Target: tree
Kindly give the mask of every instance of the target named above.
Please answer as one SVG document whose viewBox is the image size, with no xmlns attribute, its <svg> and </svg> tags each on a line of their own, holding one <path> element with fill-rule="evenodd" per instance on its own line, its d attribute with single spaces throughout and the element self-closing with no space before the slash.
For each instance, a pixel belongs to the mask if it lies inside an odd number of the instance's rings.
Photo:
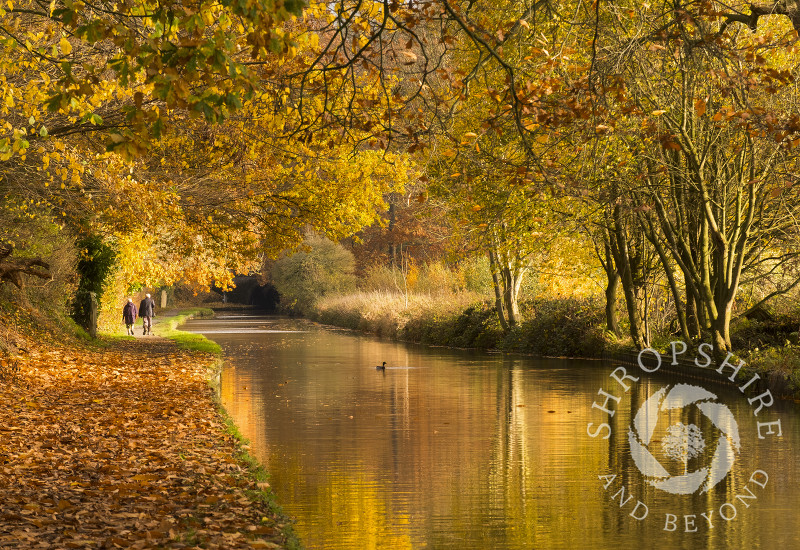
<svg viewBox="0 0 800 550">
<path fill-rule="evenodd" d="M 451 218 L 458 229 L 456 237 L 466 246 L 469 253 L 485 255 L 489 260 L 495 296 L 495 306 L 502 327 L 507 330 L 520 323 L 522 319 L 519 303 L 519 293 L 525 276 L 559 233 L 557 200 L 544 189 L 527 179 L 529 174 L 525 154 L 517 142 L 508 140 L 493 133 L 479 137 L 476 133 L 466 132 L 455 159 L 451 160 L 445 155 L 428 169 L 434 179 L 430 189 L 432 194 L 446 202 Z"/>
<path fill-rule="evenodd" d="M 358 269 L 362 270 L 375 266 L 400 266 L 406 259 L 410 259 L 417 265 L 444 260 L 448 252 L 447 248 L 450 243 L 452 232 L 443 202 L 432 197 L 427 189 L 428 177 L 424 176 L 416 181 L 410 181 L 405 185 L 404 192 L 393 192 L 383 196 L 388 208 L 377 222 L 358 232 L 349 247 L 356 257 Z"/>
<path fill-rule="evenodd" d="M 776 40 L 769 29 L 759 36 L 721 29 L 727 23 L 701 3 L 686 9 L 648 12 L 642 8 L 634 25 L 616 24 L 615 32 L 604 35 L 598 65 L 621 71 L 606 73 L 606 78 L 625 82 L 625 99 L 616 103 L 614 120 L 608 119 L 636 162 L 637 179 L 624 190 L 667 272 L 672 262 L 680 268 L 686 291 L 686 307 L 699 329 L 709 333 L 718 352 L 730 350 L 729 328 L 735 300 L 744 273 L 766 263 L 779 264 L 795 258 L 797 202 L 792 198 L 797 154 L 798 119 L 786 113 L 785 105 L 793 99 L 793 72 L 784 68 L 793 58 L 789 51 L 768 61 L 760 51 Z M 691 329 L 692 319 L 681 319 L 681 326 Z"/>
<path fill-rule="evenodd" d="M 0 280 L 8 281 L 14 284 L 17 288 L 21 288 L 23 284 L 21 277 L 22 274 L 31 275 L 43 279 L 50 279 L 49 264 L 40 258 L 15 258 L 11 260 L 5 260 L 12 254 L 13 248 L 10 244 L 5 244 L 0 247 L 0 276 Z"/>
<path fill-rule="evenodd" d="M 407 160 L 362 143 L 371 133 L 341 134 L 339 126 L 321 122 L 327 106 L 300 89 L 304 106 L 312 105 L 318 133 L 313 137 L 296 134 L 292 94 L 281 85 L 283 76 L 317 54 L 314 32 L 297 19 L 302 3 L 255 0 L 234 5 L 205 3 L 190 7 L 174 3 L 130 5 L 22 2 L 0 14 L 0 26 L 6 33 L 4 54 L 0 58 L 5 85 L 0 121 L 11 131 L 0 137 L 0 192 L 26 208 L 32 204 L 45 216 L 54 215 L 74 233 L 95 232 L 119 249 L 124 284 L 168 284 L 180 279 L 201 285 L 230 283 L 233 272 L 257 269 L 264 257 L 297 244 L 308 227 L 337 239 L 374 221 L 384 193 L 400 189 L 411 175 Z M 12 274 L 26 253 L 18 257 L 3 256 L 0 267 Z M 8 234 L 3 250 L 17 250 L 21 241 Z M 369 94 L 372 90 L 358 79 L 352 83 Z"/>
<path fill-rule="evenodd" d="M 176 109 L 182 109 L 213 122 L 221 121 L 253 92 L 258 76 L 246 67 L 251 59 L 264 59 L 270 51 L 285 53 L 294 44 L 280 27 L 300 11 L 301 3 L 258 1 L 225 5 L 209 2 L 190 7 L 173 2 L 135 4 L 21 1 L 5 5 L 0 9 L 2 96 L 0 107 L 0 194 L 13 204 L 46 217 L 54 215 L 81 233 L 115 203 L 102 201 L 105 192 L 116 196 L 116 183 L 124 178 L 120 161 L 145 152 L 151 140 L 159 139 L 168 127 Z M 0 269 L 15 279 L 21 262 L 44 270 L 45 260 L 26 257 L 11 233 L 0 244 L 4 252 Z M 242 53 L 241 44 L 249 43 L 251 56 Z M 120 158 L 103 154 L 105 149 L 120 154 Z"/>
<path fill-rule="evenodd" d="M 243 114 L 214 127 L 188 123 L 181 134 L 154 147 L 150 156 L 142 159 L 133 171 L 145 181 L 132 181 L 117 203 L 127 203 L 127 207 L 113 218 L 119 239 L 129 243 L 128 250 L 143 249 L 137 254 L 124 255 L 128 282 L 168 284 L 180 279 L 204 285 L 213 281 L 222 286 L 230 283 L 234 272 L 258 271 L 265 257 L 276 257 L 282 250 L 295 247 L 309 229 L 337 240 L 348 236 L 373 222 L 384 205 L 383 195 L 400 189 L 416 172 L 404 156 L 364 150 L 354 158 L 348 145 L 306 144 L 270 135 L 266 121 L 256 120 L 257 106 L 245 105 Z M 126 224 L 132 216 L 144 216 L 143 228 L 132 232 Z M 145 185 L 147 190 L 141 197 L 129 199 L 125 195 Z"/>
</svg>

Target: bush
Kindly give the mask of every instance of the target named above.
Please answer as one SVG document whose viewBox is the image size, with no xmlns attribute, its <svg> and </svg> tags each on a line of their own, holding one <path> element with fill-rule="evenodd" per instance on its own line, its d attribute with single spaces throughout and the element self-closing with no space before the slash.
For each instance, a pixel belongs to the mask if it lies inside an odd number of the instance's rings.
<svg viewBox="0 0 800 550">
<path fill-rule="evenodd" d="M 353 254 L 340 245 L 320 236 L 308 236 L 304 242 L 304 249 L 279 259 L 275 263 L 271 272 L 272 281 L 282 298 L 281 302 L 301 312 L 307 311 L 320 298 L 332 294 L 349 292 L 355 289 L 355 278 L 354 274 L 355 264 Z"/>
<path fill-rule="evenodd" d="M 478 295 L 466 292 L 434 295 L 412 294 L 408 296 L 395 292 L 362 292 L 343 296 L 331 296 L 318 302 L 310 315 L 314 320 L 327 324 L 374 333 L 378 335 L 426 344 L 465 348 L 496 349 L 545 356 L 600 357 L 605 349 L 605 340 L 603 331 L 604 309 L 598 301 L 590 299 L 563 298 L 541 299 L 523 304 L 523 324 L 503 334 L 493 303 Z"/>
<path fill-rule="evenodd" d="M 363 277 L 360 282 L 359 289 L 365 292 L 387 292 L 391 293 L 396 292 L 402 292 L 404 287 L 403 276 L 400 270 L 394 267 L 381 265 L 373 265 L 366 269 Z"/>
<path fill-rule="evenodd" d="M 68 231 L 49 213 L 33 208 L 33 215 L 27 216 L 32 210 L 26 207 L 22 212 L 16 211 L 12 198 L 4 197 L 0 202 L 0 242 L 14 245 L 13 257 L 30 259 L 37 258 L 45 261 L 49 266 L 48 272 L 52 276 L 52 280 L 41 279 L 27 275 L 23 275 L 24 287 L 20 290 L 10 284 L 0 283 L 4 295 L 0 298 L 32 306 L 53 317 L 65 317 L 69 312 L 71 301 L 78 279 L 75 268 L 77 254 L 74 236 Z"/>
<path fill-rule="evenodd" d="M 733 349 L 741 351 L 754 348 L 772 346 L 783 346 L 786 341 L 790 339 L 791 333 L 796 332 L 798 327 L 797 320 L 788 316 L 782 316 L 778 319 L 762 321 L 744 318 L 736 320 L 731 326 L 731 341 Z"/>
<path fill-rule="evenodd" d="M 603 307 L 591 298 L 568 298 L 552 299 L 542 298 L 524 304 L 524 322 L 515 330 L 510 332 L 504 343 L 504 348 L 511 349 L 542 356 L 601 357 L 604 347 L 603 327 L 604 315 Z"/>
<path fill-rule="evenodd" d="M 426 344 L 450 346 L 452 347 L 489 349 L 497 347 L 504 337 L 497 316 L 493 307 L 486 302 L 480 302 L 456 311 L 437 311 L 429 310 L 408 320 L 401 333 L 403 339 Z"/>
<path fill-rule="evenodd" d="M 475 258 L 471 258 L 463 262 L 459 266 L 459 270 L 461 278 L 463 282 L 463 289 L 486 296 L 493 296 L 493 283 L 488 258 L 482 256 Z"/>
<path fill-rule="evenodd" d="M 446 266 L 438 262 L 424 264 L 418 275 L 414 291 L 420 293 L 425 293 L 433 295 L 444 294 L 449 294 L 458 291 L 459 284 L 458 275 Z"/>
<path fill-rule="evenodd" d="M 89 293 L 94 293 L 98 303 L 102 301 L 104 286 L 115 265 L 116 252 L 97 235 L 89 235 L 82 238 L 77 242 L 79 253 L 77 268 L 80 278 L 75 298 L 73 302 L 72 317 L 81 327 L 88 329 L 90 324 Z"/>
</svg>

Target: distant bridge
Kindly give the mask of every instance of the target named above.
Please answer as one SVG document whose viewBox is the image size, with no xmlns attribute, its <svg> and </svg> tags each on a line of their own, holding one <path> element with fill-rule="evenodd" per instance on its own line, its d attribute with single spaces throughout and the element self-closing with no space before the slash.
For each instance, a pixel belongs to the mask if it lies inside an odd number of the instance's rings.
<svg viewBox="0 0 800 550">
<path fill-rule="evenodd" d="M 226 302 L 231 303 L 250 305 L 270 313 L 276 313 L 280 299 L 280 295 L 273 285 L 269 284 L 263 285 L 259 283 L 257 276 L 249 276 L 239 275 L 234 278 L 235 289 L 224 293 L 218 288 L 213 288 L 214 292 L 218 293 L 224 296 Z"/>
</svg>

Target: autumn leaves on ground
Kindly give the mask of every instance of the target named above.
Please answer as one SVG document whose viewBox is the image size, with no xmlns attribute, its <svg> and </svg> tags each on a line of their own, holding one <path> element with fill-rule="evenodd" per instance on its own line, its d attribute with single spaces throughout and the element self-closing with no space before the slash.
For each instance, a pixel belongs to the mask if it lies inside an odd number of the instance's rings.
<svg viewBox="0 0 800 550">
<path fill-rule="evenodd" d="M 15 356 L 0 359 L 0 547 L 29 548 L 282 548 L 292 544 L 285 534 L 284 519 L 274 511 L 264 490 L 268 485 L 250 472 L 235 437 L 227 433 L 207 380 L 217 360 L 213 355 L 181 350 L 174 342 L 158 337 L 112 340 L 102 347 L 42 345 L 23 350 Z"/>
</svg>

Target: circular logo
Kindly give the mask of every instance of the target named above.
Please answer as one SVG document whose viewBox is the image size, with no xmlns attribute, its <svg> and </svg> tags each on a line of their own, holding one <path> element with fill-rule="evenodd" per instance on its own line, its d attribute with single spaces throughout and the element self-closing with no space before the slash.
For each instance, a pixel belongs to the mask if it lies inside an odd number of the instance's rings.
<svg viewBox="0 0 800 550">
<path fill-rule="evenodd" d="M 726 405 L 716 402 L 717 396 L 701 387 L 687 384 L 677 384 L 671 387 L 666 386 L 649 397 L 639 409 L 628 432 L 631 455 L 637 467 L 649 484 L 668 493 L 681 494 L 703 493 L 708 491 L 728 474 L 740 449 L 738 427 L 732 413 Z M 663 425 L 669 421 L 661 421 L 660 440 L 653 439 L 662 417 L 671 418 L 679 414 L 681 418 L 692 415 L 691 409 L 686 416 L 682 410 L 694 408 L 720 431 L 716 446 L 708 464 L 688 472 L 689 461 L 698 457 L 708 457 L 707 444 L 700 428 L 693 423 L 686 425 L 681 422 L 672 423 L 664 430 Z M 656 442 L 660 442 L 661 454 L 684 464 L 683 475 L 672 475 L 656 458 L 651 450 L 655 450 Z"/>
</svg>

